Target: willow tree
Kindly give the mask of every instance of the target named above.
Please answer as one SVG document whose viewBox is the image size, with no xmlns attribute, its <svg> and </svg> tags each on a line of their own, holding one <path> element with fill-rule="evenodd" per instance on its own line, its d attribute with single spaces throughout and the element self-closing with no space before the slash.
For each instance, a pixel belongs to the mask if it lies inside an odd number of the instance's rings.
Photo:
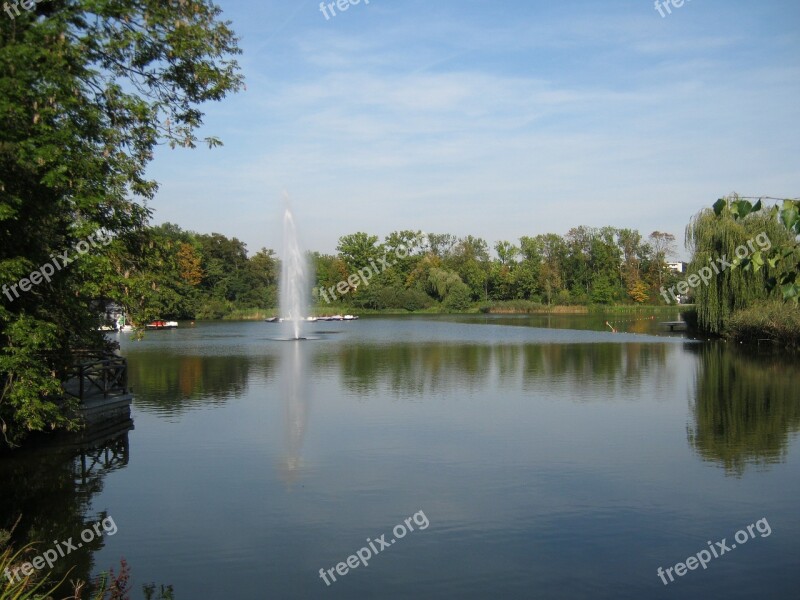
<svg viewBox="0 0 800 600">
<path fill-rule="evenodd" d="M 27 431 L 69 425 L 71 421 L 59 401 L 59 376 L 72 361 L 75 348 L 103 346 L 97 333 L 99 300 L 112 299 L 135 311 L 154 286 L 145 281 L 130 285 L 136 264 L 123 264 L 119 256 L 136 257 L 149 251 L 142 231 L 150 215 L 145 203 L 154 196 L 158 185 L 144 175 L 156 145 L 164 142 L 175 147 L 194 147 L 203 114 L 198 108 L 203 102 L 219 100 L 243 85 L 234 56 L 239 53 L 238 41 L 218 7 L 206 0 L 54 0 L 23 7 L 7 2 L 10 13 L 0 16 L 0 282 L 11 291 L 0 298 L 0 441 L 15 442 Z M 43 281 L 34 282 L 31 274 L 65 252 L 73 257 L 80 243 L 99 233 L 114 243 L 100 245 Z M 209 137 L 208 145 L 220 143 Z"/>
<path fill-rule="evenodd" d="M 756 261 L 746 260 L 747 268 L 751 268 L 756 271 L 762 270 L 766 262 L 774 271 L 774 278 L 769 278 L 768 283 L 770 289 L 779 286 L 784 300 L 791 300 L 796 306 L 800 298 L 800 199 L 785 199 L 780 203 L 773 206 L 769 211 L 770 216 L 784 227 L 787 235 L 785 241 L 774 245 L 762 259 Z M 754 209 L 753 205 L 746 199 L 740 199 L 729 202 L 725 199 L 721 199 L 714 206 L 715 213 L 719 215 L 725 210 L 729 210 L 734 219 L 745 219 Z M 762 204 L 759 199 L 758 205 Z"/>
<path fill-rule="evenodd" d="M 702 273 L 706 275 L 705 280 L 693 289 L 700 327 L 713 333 L 721 333 L 733 312 L 748 307 L 754 302 L 772 297 L 770 281 L 773 275 L 770 266 L 766 264 L 763 257 L 772 246 L 785 243 L 789 238 L 786 228 L 776 221 L 768 210 L 762 208 L 760 203 L 754 206 L 745 214 L 740 214 L 736 197 L 724 199 L 713 208 L 703 210 L 693 217 L 686 229 L 686 246 L 694 255 L 687 271 L 692 275 Z M 748 264 L 763 267 L 759 269 L 745 268 Z"/>
</svg>

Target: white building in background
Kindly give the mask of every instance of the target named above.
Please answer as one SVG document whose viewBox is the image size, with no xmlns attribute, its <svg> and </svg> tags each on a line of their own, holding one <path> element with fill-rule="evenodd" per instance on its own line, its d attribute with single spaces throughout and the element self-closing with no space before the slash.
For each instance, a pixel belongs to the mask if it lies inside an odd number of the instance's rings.
<svg viewBox="0 0 800 600">
<path fill-rule="evenodd" d="M 682 274 L 686 272 L 688 267 L 688 264 L 684 262 L 668 262 L 667 265 L 673 272 L 677 273 Z"/>
</svg>

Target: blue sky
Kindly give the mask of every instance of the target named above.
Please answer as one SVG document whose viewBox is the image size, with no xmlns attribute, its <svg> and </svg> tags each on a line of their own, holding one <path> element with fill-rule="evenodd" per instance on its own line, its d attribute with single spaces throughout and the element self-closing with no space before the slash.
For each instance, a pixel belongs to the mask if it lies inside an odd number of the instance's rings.
<svg viewBox="0 0 800 600">
<path fill-rule="evenodd" d="M 690 0 L 662 19 L 651 0 L 540 1 L 536 0 L 370 0 L 326 20 L 316 0 L 217 0 L 240 37 L 247 91 L 207 106 L 204 133 L 223 138 L 223 149 L 159 150 L 149 172 L 162 186 L 152 205 L 155 223 L 170 221 L 199 232 L 219 232 L 246 242 L 251 253 L 263 246 L 279 249 L 283 192 L 289 193 L 305 248 L 332 253 L 340 236 L 360 230 L 382 235 L 401 229 L 480 236 L 489 242 L 548 232 L 563 233 L 577 225 L 631 227 L 646 235 L 655 230 L 675 233 L 682 256 L 685 225 L 693 214 L 726 193 L 800 197 L 800 4 L 795 0 Z"/>
</svg>

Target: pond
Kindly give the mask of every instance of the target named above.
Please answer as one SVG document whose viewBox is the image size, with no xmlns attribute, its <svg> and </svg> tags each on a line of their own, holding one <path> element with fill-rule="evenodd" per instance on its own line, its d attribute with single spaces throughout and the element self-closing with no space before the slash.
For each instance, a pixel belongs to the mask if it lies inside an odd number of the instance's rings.
<svg viewBox="0 0 800 600">
<path fill-rule="evenodd" d="M 618 317 L 615 335 L 598 316 L 508 317 L 365 317 L 353 322 L 308 324 L 306 342 L 279 341 L 280 325 L 252 322 L 182 323 L 177 330 L 149 332 L 141 342 L 121 334 L 121 353 L 129 359 L 134 426 L 93 454 L 31 452 L 0 460 L 0 527 L 22 515 L 20 530 L 42 541 L 43 550 L 101 521 L 115 526 L 54 563 L 54 573 L 83 577 L 119 565 L 121 556 L 130 564 L 137 599 L 145 582 L 172 584 L 176 599 L 329 598 L 794 598 L 800 583 L 800 519 L 796 518 L 800 489 L 800 371 L 796 359 L 663 332 L 655 319 Z"/>
</svg>

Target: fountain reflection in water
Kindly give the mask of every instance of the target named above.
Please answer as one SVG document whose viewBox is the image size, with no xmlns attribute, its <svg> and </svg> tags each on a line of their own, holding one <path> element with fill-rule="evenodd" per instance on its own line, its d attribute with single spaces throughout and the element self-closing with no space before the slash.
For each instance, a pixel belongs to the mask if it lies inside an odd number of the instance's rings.
<svg viewBox="0 0 800 600">
<path fill-rule="evenodd" d="M 302 470 L 303 464 L 301 453 L 308 420 L 309 404 L 309 398 L 305 368 L 307 356 L 305 354 L 307 346 L 303 344 L 287 344 L 283 346 L 282 359 L 282 392 L 284 397 L 285 413 L 284 433 L 286 450 L 285 457 L 279 467 L 281 478 L 287 485 L 291 485 Z"/>
</svg>

